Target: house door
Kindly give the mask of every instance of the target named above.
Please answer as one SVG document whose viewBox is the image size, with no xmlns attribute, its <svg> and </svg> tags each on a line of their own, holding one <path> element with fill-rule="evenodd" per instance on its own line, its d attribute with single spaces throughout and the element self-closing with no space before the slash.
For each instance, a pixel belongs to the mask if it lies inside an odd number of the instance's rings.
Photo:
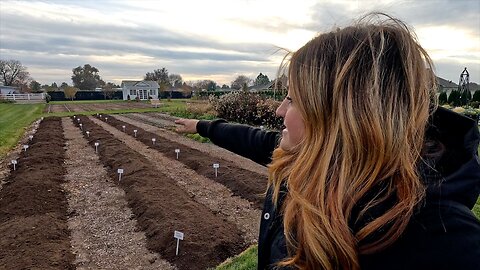
<svg viewBox="0 0 480 270">
<path fill-rule="evenodd" d="M 148 91 L 146 90 L 141 89 L 140 91 L 139 89 L 139 97 L 141 100 L 145 100 L 148 99 Z"/>
</svg>

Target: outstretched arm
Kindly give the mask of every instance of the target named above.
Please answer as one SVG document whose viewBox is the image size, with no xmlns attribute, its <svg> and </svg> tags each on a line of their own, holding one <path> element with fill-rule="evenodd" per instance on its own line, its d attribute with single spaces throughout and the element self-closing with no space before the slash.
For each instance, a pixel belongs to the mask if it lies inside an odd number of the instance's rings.
<svg viewBox="0 0 480 270">
<path fill-rule="evenodd" d="M 271 162 L 272 154 L 278 143 L 279 139 L 279 132 L 265 131 L 259 128 L 255 128 L 247 125 L 233 124 L 227 122 L 221 119 L 213 121 L 207 121 L 191 119 L 179 119 L 174 122 L 178 124 L 177 131 L 183 133 L 194 133 L 198 132 L 200 135 L 208 138 L 215 144 L 221 147 L 252 160 L 260 164 L 265 165 Z"/>
</svg>

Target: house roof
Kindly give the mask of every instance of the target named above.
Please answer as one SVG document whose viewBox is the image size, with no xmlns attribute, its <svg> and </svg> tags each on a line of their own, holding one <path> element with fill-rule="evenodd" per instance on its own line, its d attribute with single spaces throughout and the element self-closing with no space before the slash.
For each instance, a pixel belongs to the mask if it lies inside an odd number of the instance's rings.
<svg viewBox="0 0 480 270">
<path fill-rule="evenodd" d="M 159 86 L 157 82 L 155 81 L 148 81 L 144 80 L 140 81 L 129 80 L 125 80 L 121 82 L 122 88 L 124 87 L 131 88 L 137 86 L 148 86 L 151 88 L 159 88 Z"/>
<path fill-rule="evenodd" d="M 451 81 L 444 79 L 440 77 L 435 77 L 437 78 L 437 82 L 441 87 L 446 88 L 458 88 L 458 85 Z"/>
</svg>

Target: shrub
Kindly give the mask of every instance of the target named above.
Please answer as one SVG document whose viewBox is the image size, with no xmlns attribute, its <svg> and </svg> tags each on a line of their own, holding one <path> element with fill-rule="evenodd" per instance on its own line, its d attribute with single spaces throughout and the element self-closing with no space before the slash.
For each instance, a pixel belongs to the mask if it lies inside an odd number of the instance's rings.
<svg viewBox="0 0 480 270">
<path fill-rule="evenodd" d="M 236 91 L 223 95 L 218 98 L 214 96 L 210 96 L 209 100 L 217 114 L 218 117 L 223 118 L 229 121 L 252 125 L 264 125 L 269 128 L 278 129 L 281 127 L 282 122 L 281 118 L 275 116 L 275 111 L 280 102 L 269 99 L 264 99 L 257 94 L 245 91 Z"/>
<path fill-rule="evenodd" d="M 280 105 L 281 102 L 273 100 L 274 99 L 264 99 L 266 100 L 261 100 L 257 105 L 257 119 L 260 124 L 272 129 L 281 129 L 283 122 L 282 118 L 276 116 L 276 110 Z"/>
<path fill-rule="evenodd" d="M 438 100 L 440 105 L 446 104 L 448 102 L 447 93 L 445 92 L 441 92 L 438 98 Z"/>
</svg>

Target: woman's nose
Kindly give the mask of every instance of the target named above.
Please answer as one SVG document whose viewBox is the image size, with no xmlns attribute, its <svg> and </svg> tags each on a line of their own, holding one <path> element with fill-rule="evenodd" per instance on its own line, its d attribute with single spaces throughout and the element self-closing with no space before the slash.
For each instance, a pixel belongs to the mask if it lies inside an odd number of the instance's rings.
<svg viewBox="0 0 480 270">
<path fill-rule="evenodd" d="M 285 113 L 285 105 L 284 107 L 285 102 L 282 102 L 278 108 L 276 110 L 276 116 L 280 117 L 284 117 Z"/>
</svg>

